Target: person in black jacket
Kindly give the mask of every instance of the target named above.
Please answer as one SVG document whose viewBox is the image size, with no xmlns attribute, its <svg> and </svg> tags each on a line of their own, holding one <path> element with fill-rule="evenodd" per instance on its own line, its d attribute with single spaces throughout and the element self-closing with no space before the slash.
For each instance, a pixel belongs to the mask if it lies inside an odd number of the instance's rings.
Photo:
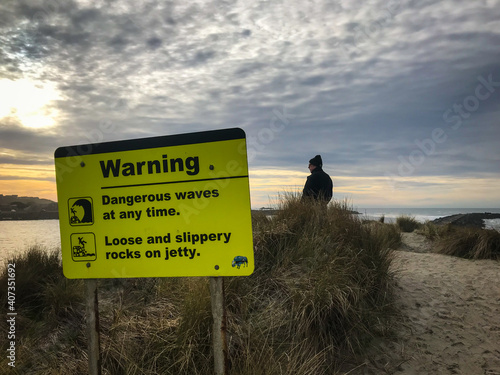
<svg viewBox="0 0 500 375">
<path fill-rule="evenodd" d="M 317 155 L 309 161 L 309 169 L 311 173 L 307 178 L 303 191 L 302 200 L 310 198 L 315 200 L 322 201 L 326 206 L 333 196 L 333 182 L 329 175 L 322 170 L 322 159 L 320 155 Z"/>
</svg>

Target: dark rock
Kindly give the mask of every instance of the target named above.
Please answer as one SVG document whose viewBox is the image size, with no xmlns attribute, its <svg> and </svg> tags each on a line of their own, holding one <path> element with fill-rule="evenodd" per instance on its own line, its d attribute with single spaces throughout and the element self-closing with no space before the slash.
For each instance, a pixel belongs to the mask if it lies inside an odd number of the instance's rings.
<svg viewBox="0 0 500 375">
<path fill-rule="evenodd" d="M 485 219 L 500 219 L 500 213 L 484 212 L 486 213 L 478 213 L 460 214 L 448 216 L 436 219 L 431 222 L 438 225 L 444 225 L 449 224 L 457 226 L 468 227 L 484 228 L 485 225 L 484 222 Z"/>
</svg>

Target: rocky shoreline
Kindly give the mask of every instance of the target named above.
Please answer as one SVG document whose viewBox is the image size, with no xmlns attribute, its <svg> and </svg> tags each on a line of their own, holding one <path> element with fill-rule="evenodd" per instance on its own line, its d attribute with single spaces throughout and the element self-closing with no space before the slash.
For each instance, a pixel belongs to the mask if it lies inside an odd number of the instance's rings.
<svg viewBox="0 0 500 375">
<path fill-rule="evenodd" d="M 432 223 L 439 225 L 444 225 L 449 224 L 458 226 L 469 227 L 484 228 L 485 226 L 484 220 L 493 219 L 500 219 L 500 213 L 483 212 L 485 213 L 478 213 L 458 214 L 444 217 L 433 220 Z"/>
<path fill-rule="evenodd" d="M 0 212 L 0 221 L 4 221 L 11 220 L 9 221 L 20 220 L 54 220 L 59 218 L 57 211 L 40 211 L 36 212 Z"/>
<path fill-rule="evenodd" d="M 14 195 L 8 195 L 0 194 L 0 221 L 9 220 L 43 220 L 58 219 L 58 207 L 57 202 L 42 198 Z"/>
</svg>

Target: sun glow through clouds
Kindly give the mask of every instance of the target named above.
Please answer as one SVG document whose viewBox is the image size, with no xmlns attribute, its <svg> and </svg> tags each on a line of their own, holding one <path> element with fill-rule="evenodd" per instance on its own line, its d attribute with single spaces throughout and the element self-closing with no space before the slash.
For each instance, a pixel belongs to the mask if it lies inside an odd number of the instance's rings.
<svg viewBox="0 0 500 375">
<path fill-rule="evenodd" d="M 31 128 L 42 128 L 54 126 L 55 118 L 58 114 L 57 110 L 49 106 L 50 102 L 61 98 L 54 84 L 49 84 L 39 85 L 27 79 L 22 79 L 14 81 L 7 79 L 0 79 L 0 118 L 11 117 L 17 117 L 23 126 Z"/>
</svg>

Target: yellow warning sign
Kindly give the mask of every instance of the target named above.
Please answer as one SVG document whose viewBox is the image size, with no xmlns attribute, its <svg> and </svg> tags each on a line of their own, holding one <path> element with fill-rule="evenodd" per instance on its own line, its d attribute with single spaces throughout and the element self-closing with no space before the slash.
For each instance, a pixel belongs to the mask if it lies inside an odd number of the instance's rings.
<svg viewBox="0 0 500 375">
<path fill-rule="evenodd" d="M 55 155 L 63 270 L 67 278 L 111 278 L 189 276 L 243 276 L 252 274 L 254 267 L 248 170 L 245 133 L 241 129 L 234 128 L 213 131 L 74 146 L 57 148 Z"/>
</svg>

